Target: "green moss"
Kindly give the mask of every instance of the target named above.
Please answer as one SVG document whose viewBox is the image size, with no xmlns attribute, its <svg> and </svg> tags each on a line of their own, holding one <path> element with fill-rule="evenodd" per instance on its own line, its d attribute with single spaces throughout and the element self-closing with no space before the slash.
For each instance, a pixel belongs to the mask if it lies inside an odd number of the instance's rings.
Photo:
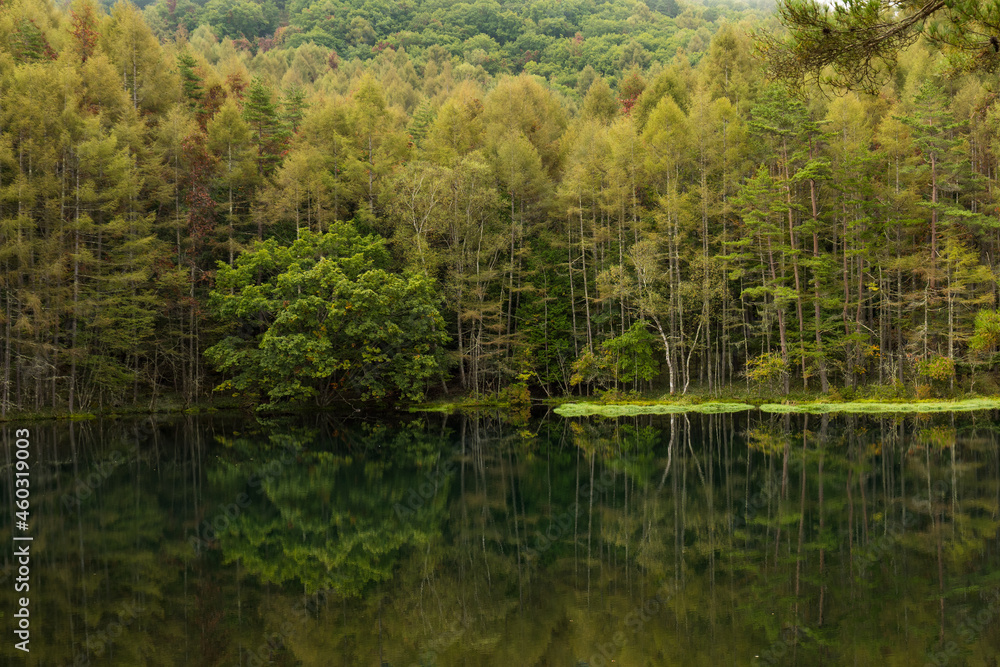
<svg viewBox="0 0 1000 667">
<path fill-rule="evenodd" d="M 902 402 L 857 401 L 853 402 L 806 402 L 795 404 L 782 404 L 770 403 L 759 406 L 761 411 L 771 413 L 808 413 L 813 414 L 836 413 L 852 413 L 865 414 L 958 412 L 1000 409 L 1000 398 L 974 398 L 957 400 Z M 737 412 L 755 409 L 751 404 L 734 402 L 679 403 L 675 402 L 606 404 L 592 402 L 559 404 L 553 411 L 562 417 L 583 417 L 588 416 L 621 417 L 648 414 L 707 413 Z"/>
<path fill-rule="evenodd" d="M 412 413 L 417 412 L 422 412 L 445 413 L 450 414 L 461 409 L 464 405 L 457 403 L 436 403 L 434 404 L 430 404 L 414 406 L 409 406 L 408 411 Z"/>
<path fill-rule="evenodd" d="M 412 413 L 421 412 L 453 413 L 459 411 L 468 411 L 484 409 L 525 409 L 530 408 L 530 404 L 522 403 L 512 403 L 508 401 L 470 398 L 460 399 L 449 401 L 437 401 L 407 406 L 407 410 Z"/>
<path fill-rule="evenodd" d="M 925 413 L 966 411 L 1000 409 L 1000 398 L 977 398 L 950 401 L 892 402 L 860 402 L 826 403 L 819 402 L 798 404 L 766 404 L 759 406 L 763 412 L 778 413 L 808 413 L 813 414 L 836 413 Z"/>
<path fill-rule="evenodd" d="M 613 405 L 593 403 L 565 403 L 555 408 L 553 412 L 564 417 L 600 416 L 609 417 L 622 417 L 649 414 L 663 414 L 693 412 L 704 413 L 718 413 L 739 412 L 753 409 L 754 406 L 743 403 L 717 403 L 709 402 L 698 404 L 681 404 L 665 403 L 644 405 L 640 404 L 629 404 Z"/>
</svg>

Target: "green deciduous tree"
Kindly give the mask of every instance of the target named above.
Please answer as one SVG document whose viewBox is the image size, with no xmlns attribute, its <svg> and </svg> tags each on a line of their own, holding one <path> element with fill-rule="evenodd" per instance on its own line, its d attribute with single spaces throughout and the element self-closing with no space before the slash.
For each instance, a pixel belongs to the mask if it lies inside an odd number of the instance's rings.
<svg viewBox="0 0 1000 667">
<path fill-rule="evenodd" d="M 393 395 L 412 400 L 420 397 L 426 384 L 441 372 L 441 347 L 447 340 L 430 280 L 418 274 L 404 276 L 387 272 L 388 258 L 382 240 L 360 235 L 350 226 L 340 222 L 323 235 L 306 231 L 289 247 L 267 239 L 239 257 L 234 266 L 220 264 L 211 304 L 217 316 L 228 323 L 229 335 L 205 353 L 221 371 L 232 376 L 217 389 L 272 403 L 312 399 L 323 405 L 338 396 L 380 399 Z"/>
</svg>

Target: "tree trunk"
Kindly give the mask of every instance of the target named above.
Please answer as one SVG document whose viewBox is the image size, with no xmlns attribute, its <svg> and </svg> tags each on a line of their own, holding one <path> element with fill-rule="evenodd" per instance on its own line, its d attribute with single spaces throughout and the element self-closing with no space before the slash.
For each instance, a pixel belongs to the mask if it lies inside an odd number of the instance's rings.
<svg viewBox="0 0 1000 667">
<path fill-rule="evenodd" d="M 818 235 L 818 206 L 815 180 L 810 178 L 810 195 L 813 226 L 812 236 L 813 244 L 813 256 L 815 263 L 813 271 L 814 293 L 814 332 L 821 387 L 821 391 L 826 394 L 829 390 L 829 382 L 821 334 L 821 314 L 819 265 L 820 257 Z"/>
</svg>

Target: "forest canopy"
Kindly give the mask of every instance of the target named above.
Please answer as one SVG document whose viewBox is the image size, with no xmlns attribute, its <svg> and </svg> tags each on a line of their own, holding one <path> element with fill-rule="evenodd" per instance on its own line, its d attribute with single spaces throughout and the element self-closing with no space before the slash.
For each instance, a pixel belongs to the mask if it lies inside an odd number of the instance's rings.
<svg viewBox="0 0 1000 667">
<path fill-rule="evenodd" d="M 219 393 L 270 406 L 288 401 L 411 400 L 431 391 L 507 399 L 649 389 L 670 395 L 740 391 L 854 393 L 869 388 L 887 397 L 997 391 L 997 160 L 1000 150 L 996 94 L 981 69 L 955 75 L 953 55 L 920 35 L 898 52 L 897 65 L 870 96 L 853 91 L 834 97 L 768 80 L 750 35 L 782 29 L 771 7 L 732 2 L 335 3 L 319 2 L 101 4 L 75 0 L 65 10 L 43 0 L 9 0 L 0 7 L 0 328 L 0 410 L 97 410 L 167 398 L 189 404 Z"/>
</svg>

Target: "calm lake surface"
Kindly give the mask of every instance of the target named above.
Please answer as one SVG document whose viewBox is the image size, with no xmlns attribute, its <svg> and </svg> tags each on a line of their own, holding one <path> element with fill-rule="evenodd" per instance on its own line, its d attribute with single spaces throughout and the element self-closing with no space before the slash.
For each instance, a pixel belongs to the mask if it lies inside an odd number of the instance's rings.
<svg viewBox="0 0 1000 667">
<path fill-rule="evenodd" d="M 339 416 L 327 414 L 259 421 L 248 417 L 185 417 L 30 424 L 32 455 L 31 653 L 13 649 L 14 577 L 10 547 L 0 555 L 4 627 L 0 663 L 50 665 L 552 666 L 755 665 L 996 665 L 1000 646 L 1000 424 L 997 413 L 828 417 L 758 413 L 566 419 L 547 413 L 505 413 Z M 12 521 L 14 424 L 4 428 L 1 537 L 11 545 Z"/>
</svg>

